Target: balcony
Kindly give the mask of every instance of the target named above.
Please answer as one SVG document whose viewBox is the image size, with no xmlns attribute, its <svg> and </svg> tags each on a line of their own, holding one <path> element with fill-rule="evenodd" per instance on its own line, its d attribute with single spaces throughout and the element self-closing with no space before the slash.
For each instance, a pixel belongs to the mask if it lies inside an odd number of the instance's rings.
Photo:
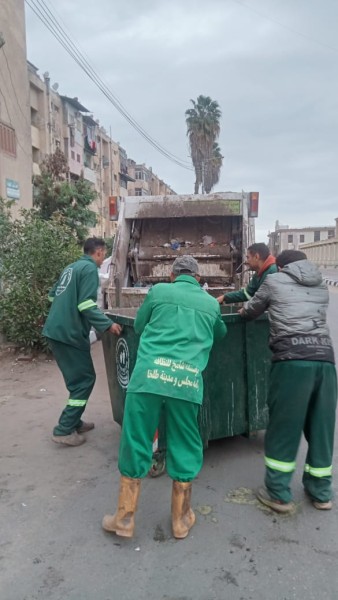
<svg viewBox="0 0 338 600">
<path fill-rule="evenodd" d="M 124 166 L 121 166 L 119 171 L 120 179 L 121 179 L 127 183 L 128 182 L 135 182 L 135 179 L 129 175 L 128 171 L 128 167 Z"/>
<path fill-rule="evenodd" d="M 32 146 L 38 149 L 40 149 L 40 134 L 39 130 L 36 126 L 32 125 L 31 126 L 31 132 Z"/>
<path fill-rule="evenodd" d="M 96 142 L 93 140 L 88 138 L 87 134 L 84 139 L 84 150 L 90 154 L 92 155 L 96 155 L 97 151 L 97 149 Z"/>
<path fill-rule="evenodd" d="M 94 171 L 88 167 L 84 167 L 83 172 L 84 179 L 96 185 L 96 175 L 95 171 Z"/>
<path fill-rule="evenodd" d="M 32 164 L 32 169 L 33 175 L 40 176 L 38 175 L 42 175 L 41 174 L 40 168 L 38 163 L 34 162 Z"/>
</svg>

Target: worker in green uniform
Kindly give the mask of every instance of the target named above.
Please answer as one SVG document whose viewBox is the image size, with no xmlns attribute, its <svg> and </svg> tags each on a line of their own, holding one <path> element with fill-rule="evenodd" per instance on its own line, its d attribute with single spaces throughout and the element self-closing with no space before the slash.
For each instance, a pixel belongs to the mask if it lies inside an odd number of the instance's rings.
<svg viewBox="0 0 338 600">
<path fill-rule="evenodd" d="M 276 261 L 275 257 L 272 256 L 267 245 L 263 243 L 255 243 L 248 247 L 245 264 L 253 271 L 255 272 L 248 285 L 240 290 L 229 292 L 218 297 L 217 299 L 220 304 L 224 303 L 228 304 L 245 302 L 251 299 L 257 291 L 265 279 L 267 275 L 272 274 L 277 272 Z"/>
<path fill-rule="evenodd" d="M 240 312 L 244 318 L 254 319 L 268 309 L 270 325 L 270 347 L 272 351 L 272 360 L 268 396 L 269 419 L 265 439 L 265 486 L 257 491 L 257 499 L 277 512 L 288 513 L 294 510 L 290 485 L 292 475 L 296 467 L 296 456 L 303 431 L 308 447 L 303 477 L 303 485 L 317 510 L 330 510 L 332 506 L 332 464 L 337 396 L 337 383 L 334 354 L 326 317 L 329 298 L 327 287 L 318 268 L 308 260 L 303 252 L 294 250 L 285 250 L 275 259 L 280 272 L 272 276 L 268 276 L 255 295 Z"/>
<path fill-rule="evenodd" d="M 82 434 L 94 428 L 94 423 L 85 423 L 81 418 L 94 385 L 96 377 L 90 350 L 89 332 L 92 326 L 98 332 L 109 331 L 118 336 L 121 331 L 121 326 L 115 323 L 105 315 L 97 306 L 97 295 L 99 284 L 98 269 L 105 258 L 106 248 L 104 240 L 97 238 L 88 238 L 84 245 L 84 253 L 79 260 L 66 267 L 50 293 L 51 308 L 43 329 L 43 334 L 48 340 L 51 349 L 64 378 L 69 394 L 69 399 L 60 417 L 58 425 L 54 428 L 52 438 L 54 442 L 70 446 L 77 446 L 85 442 L 85 438 Z"/>
<path fill-rule="evenodd" d="M 172 526 L 174 536 L 179 539 L 186 537 L 196 518 L 190 506 L 192 482 L 202 467 L 203 448 L 198 426 L 198 414 L 203 395 L 202 373 L 206 366 L 214 340 L 219 340 L 226 334 L 226 327 L 221 318 L 219 303 L 199 286 L 198 263 L 193 257 L 186 255 L 177 258 L 173 264 L 171 278 L 172 283 L 161 283 L 154 286 L 148 293 L 137 314 L 134 327 L 137 334 L 141 334 L 136 363 L 127 391 L 119 453 L 120 490 L 116 514 L 104 516 L 102 525 L 105 530 L 126 537 L 132 537 L 134 529 L 134 516 L 137 506 L 141 479 L 147 475 L 152 461 L 152 444 L 162 407 L 165 412 L 167 451 L 167 472 L 173 481 L 172 496 Z"/>
<path fill-rule="evenodd" d="M 277 273 L 277 268 L 275 262 L 275 258 L 271 255 L 268 246 L 263 243 L 256 243 L 248 247 L 245 264 L 249 266 L 251 270 L 255 272 L 247 287 L 237 291 L 230 292 L 223 294 L 217 298 L 219 304 L 239 303 L 248 301 L 253 296 L 268 274 Z M 153 463 L 149 473 L 151 477 L 156 477 L 162 475 L 165 471 L 165 449 L 162 445 L 153 455 Z M 161 440 L 163 442 L 163 436 Z"/>
</svg>

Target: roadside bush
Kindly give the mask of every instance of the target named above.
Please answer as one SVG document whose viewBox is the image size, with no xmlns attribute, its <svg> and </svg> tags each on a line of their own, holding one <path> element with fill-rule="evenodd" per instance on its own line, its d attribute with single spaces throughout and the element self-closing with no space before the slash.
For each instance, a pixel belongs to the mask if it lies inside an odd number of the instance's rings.
<svg viewBox="0 0 338 600">
<path fill-rule="evenodd" d="M 66 157 L 58 147 L 54 154 L 47 156 L 40 166 L 41 174 L 34 177 L 34 199 L 33 204 L 42 218 L 46 220 L 50 219 L 55 215 L 61 215 L 65 224 L 69 227 L 76 236 L 79 242 L 83 242 L 88 236 L 90 228 L 95 226 L 97 222 L 97 214 L 91 209 L 93 202 L 97 199 L 97 194 L 92 184 L 87 181 L 81 176 L 78 180 L 74 181 L 69 180 L 68 175 L 69 170 Z"/>
<path fill-rule="evenodd" d="M 19 344 L 23 346 L 39 350 L 46 348 L 46 343 L 41 334 L 42 328 L 50 307 L 48 299 L 48 291 L 59 277 L 64 267 L 78 258 L 81 254 L 81 250 L 73 234 L 60 218 L 54 217 L 48 221 L 44 220 L 34 210 L 22 211 L 22 219 L 13 221 L 4 218 L 4 207 L 0 205 L 0 224 L 2 215 L 3 219 L 6 223 L 6 235 L 0 243 L 1 278 L 0 301 L 0 317 L 2 329 L 8 340 Z"/>
</svg>

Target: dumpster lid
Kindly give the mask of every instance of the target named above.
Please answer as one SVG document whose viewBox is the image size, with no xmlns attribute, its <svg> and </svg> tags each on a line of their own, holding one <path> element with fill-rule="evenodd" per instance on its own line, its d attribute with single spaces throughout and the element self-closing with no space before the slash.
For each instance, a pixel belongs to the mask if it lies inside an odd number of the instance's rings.
<svg viewBox="0 0 338 600">
<path fill-rule="evenodd" d="M 116 322 L 122 325 L 129 325 L 133 326 L 136 314 L 138 310 L 138 307 L 131 308 L 115 308 L 104 311 L 107 316 L 111 318 Z"/>
</svg>

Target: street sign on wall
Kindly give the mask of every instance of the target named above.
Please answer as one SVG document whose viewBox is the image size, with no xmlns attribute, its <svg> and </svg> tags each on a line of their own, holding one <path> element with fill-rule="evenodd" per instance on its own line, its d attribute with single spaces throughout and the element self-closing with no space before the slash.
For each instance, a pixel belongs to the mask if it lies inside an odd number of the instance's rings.
<svg viewBox="0 0 338 600">
<path fill-rule="evenodd" d="M 6 197 L 10 199 L 19 199 L 20 197 L 20 187 L 18 182 L 14 180 L 10 179 L 6 179 Z"/>
</svg>

